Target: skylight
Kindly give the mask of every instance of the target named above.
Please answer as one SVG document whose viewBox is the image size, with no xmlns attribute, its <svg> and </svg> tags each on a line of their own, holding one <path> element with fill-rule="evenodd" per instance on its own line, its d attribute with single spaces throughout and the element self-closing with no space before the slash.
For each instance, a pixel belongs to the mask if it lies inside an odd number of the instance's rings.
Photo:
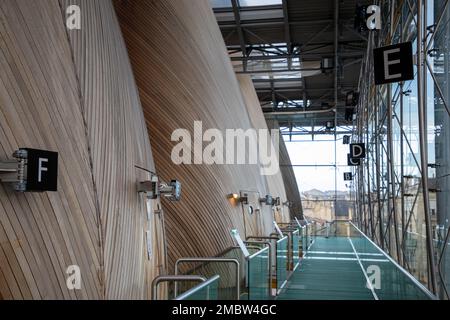
<svg viewBox="0 0 450 320">
<path fill-rule="evenodd" d="M 238 1 L 241 7 L 246 7 L 263 6 L 276 5 L 280 5 L 282 4 L 282 0 L 240 0 Z M 232 7 L 232 3 L 231 0 L 210 0 L 210 2 L 213 8 L 228 8 Z"/>
</svg>

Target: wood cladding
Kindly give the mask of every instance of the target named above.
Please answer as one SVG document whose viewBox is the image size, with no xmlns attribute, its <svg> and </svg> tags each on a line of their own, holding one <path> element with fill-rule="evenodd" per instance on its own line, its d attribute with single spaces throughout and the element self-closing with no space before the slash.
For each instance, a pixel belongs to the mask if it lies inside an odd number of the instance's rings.
<svg viewBox="0 0 450 320">
<path fill-rule="evenodd" d="M 204 164 L 190 165 L 175 165 L 171 160 L 171 151 L 176 143 L 171 141 L 172 132 L 179 128 L 188 130 L 193 135 L 194 121 L 202 121 L 203 129 L 215 128 L 223 132 L 227 129 L 248 129 L 253 127 L 216 20 L 208 0 L 193 1 L 185 0 L 152 1 L 141 0 L 126 1 L 116 0 L 115 5 L 134 71 L 149 131 L 157 171 L 166 181 L 176 177 L 183 185 L 182 201 L 176 203 L 162 202 L 166 213 L 169 266 L 173 266 L 177 258 L 189 256 L 214 256 L 235 244 L 229 232 L 236 227 L 241 235 L 266 235 L 272 232 L 273 213 L 271 207 L 263 205 L 260 212 L 251 216 L 241 206 L 226 198 L 231 193 L 248 192 L 251 196 L 253 205 L 259 206 L 259 195 L 264 196 L 270 192 L 266 178 L 260 174 L 260 165 L 208 165 Z"/>
<path fill-rule="evenodd" d="M 76 70 L 80 84 L 89 141 L 92 152 L 93 174 L 97 189 L 102 222 L 104 245 L 105 274 L 106 290 L 105 294 L 107 299 L 133 298 L 138 300 L 149 296 L 145 288 L 150 286 L 152 279 L 158 274 L 157 265 L 162 266 L 162 254 L 147 274 L 147 252 L 144 234 L 152 227 L 147 225 L 147 209 L 145 199 L 136 192 L 136 186 L 140 181 L 149 180 L 149 174 L 137 167 L 155 171 L 149 139 L 137 90 L 120 28 L 111 2 L 102 0 L 63 0 L 63 8 L 73 4 L 81 6 L 85 25 L 89 27 L 69 32 Z M 153 244 L 162 243 L 160 231 L 154 233 Z M 159 220 L 152 212 L 157 208 L 150 208 L 152 223 Z M 158 247 L 153 248 L 156 257 L 158 253 Z M 162 228 L 159 223 L 156 228 Z"/>
<path fill-rule="evenodd" d="M 294 172 L 289 154 L 287 149 L 286 144 L 282 137 L 280 135 L 280 168 L 284 183 L 287 197 L 290 203 L 290 213 L 292 220 L 295 216 L 299 219 L 303 219 L 303 209 L 299 190 L 296 177 Z M 267 120 L 267 124 L 269 128 L 274 129 L 280 129 L 278 121 L 274 120 Z"/>
<path fill-rule="evenodd" d="M 78 84 L 73 69 L 71 53 L 62 19 L 60 6 L 57 1 L 30 2 L 25 0 L 13 1 L 6 0 L 0 3 L 0 64 L 0 129 L 1 159 L 7 159 L 19 147 L 31 147 L 58 151 L 60 159 L 59 174 L 59 191 L 55 193 L 31 194 L 21 194 L 13 192 L 5 185 L 0 185 L 0 265 L 1 273 L 0 290 L 6 299 L 51 299 L 55 298 L 74 299 L 100 298 L 103 291 L 101 277 L 101 256 L 99 230 L 99 219 L 90 167 L 88 146 L 77 88 Z M 68 291 L 66 284 L 66 267 L 76 264 L 81 268 L 83 285 L 81 291 Z"/>
<path fill-rule="evenodd" d="M 0 296 L 5 299 L 144 299 L 149 297 L 149 283 L 161 271 L 164 257 L 159 219 L 153 212 L 158 203 L 149 204 L 150 221 L 147 221 L 147 207 L 145 199 L 137 193 L 136 183 L 150 176 L 135 166 L 155 171 L 146 127 L 126 50 L 111 2 L 106 0 L 58 1 L 1 0 L 0 5 L 0 134 L 0 159 L 8 159 L 18 147 L 40 148 L 59 152 L 59 192 L 36 194 L 19 194 L 0 184 Z M 70 4 L 79 4 L 82 11 L 82 29 L 66 32 L 64 9 Z M 81 268 L 82 290 L 68 291 L 66 283 L 68 265 L 77 265 Z M 147 260 L 146 235 L 148 229 L 153 236 L 153 257 Z"/>
<path fill-rule="evenodd" d="M 267 124 L 262 111 L 260 103 L 251 78 L 249 75 L 237 75 L 238 82 L 239 82 L 243 97 L 245 101 L 248 113 L 254 128 L 259 129 L 268 130 Z M 288 200 L 282 175 L 280 169 L 276 174 L 265 176 L 269 192 L 274 197 L 280 197 L 281 204 Z M 290 218 L 289 209 L 282 205 L 273 209 L 275 216 L 277 222 L 289 222 Z"/>
</svg>

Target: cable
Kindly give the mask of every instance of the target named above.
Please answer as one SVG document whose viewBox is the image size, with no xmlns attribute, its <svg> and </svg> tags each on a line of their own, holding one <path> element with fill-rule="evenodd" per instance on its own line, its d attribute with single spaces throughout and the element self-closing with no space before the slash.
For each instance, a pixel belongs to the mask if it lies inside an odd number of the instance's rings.
<svg viewBox="0 0 450 320">
<path fill-rule="evenodd" d="M 135 168 L 142 170 L 156 176 L 158 175 L 156 173 L 152 171 L 139 166 L 135 165 Z"/>
</svg>

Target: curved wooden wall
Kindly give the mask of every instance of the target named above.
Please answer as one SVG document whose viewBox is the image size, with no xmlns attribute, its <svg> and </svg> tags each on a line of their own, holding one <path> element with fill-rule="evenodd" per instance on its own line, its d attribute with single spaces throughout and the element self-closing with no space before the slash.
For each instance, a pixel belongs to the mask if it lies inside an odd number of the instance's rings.
<svg viewBox="0 0 450 320">
<path fill-rule="evenodd" d="M 232 68 L 223 39 L 208 0 L 126 1 L 116 0 L 116 8 L 135 74 L 151 139 L 153 153 L 157 170 L 166 181 L 176 177 L 183 185 L 183 200 L 176 203 L 162 202 L 166 212 L 169 260 L 172 267 L 177 258 L 187 256 L 214 256 L 234 244 L 230 234 L 230 229 L 237 228 L 242 236 L 268 234 L 272 231 L 272 209 L 263 205 L 259 214 L 250 215 L 239 206 L 227 199 L 227 195 L 247 190 L 253 206 L 259 206 L 257 194 L 266 195 L 269 191 L 265 177 L 261 175 L 259 165 L 175 165 L 171 160 L 171 150 L 177 144 L 170 141 L 173 130 L 181 128 L 193 133 L 194 120 L 203 121 L 203 129 L 216 128 L 220 130 L 240 128 L 245 130 L 252 127 L 239 86 Z"/>
<path fill-rule="evenodd" d="M 252 79 L 249 75 L 237 75 L 237 77 L 247 108 L 252 124 L 254 128 L 268 130 L 267 124 L 263 114 L 259 100 L 254 87 Z M 267 182 L 269 193 L 274 197 L 280 197 L 282 203 L 286 202 L 287 198 L 283 178 L 280 169 L 277 174 L 265 176 Z M 282 205 L 273 208 L 277 222 L 289 222 L 290 218 L 289 209 Z"/>
<path fill-rule="evenodd" d="M 149 287 L 153 278 L 161 267 L 163 259 L 160 249 L 162 243 L 160 223 L 153 227 L 148 225 L 146 201 L 136 191 L 136 184 L 149 178 L 149 174 L 138 167 L 155 172 L 147 130 L 127 51 L 112 3 L 104 0 L 61 0 L 64 8 L 72 4 L 79 5 L 82 9 L 84 24 L 81 30 L 69 32 L 76 70 L 79 79 L 89 142 L 92 151 L 93 173 L 98 193 L 102 224 L 104 247 L 106 294 L 107 299 L 126 298 L 141 299 L 147 297 L 146 282 Z M 154 231 L 153 265 L 146 276 L 147 260 L 147 250 L 144 235 L 146 230 Z M 151 212 L 152 223 L 158 223 L 158 218 Z"/>
<path fill-rule="evenodd" d="M 0 5 L 0 155 L 2 159 L 10 158 L 13 151 L 20 147 L 31 147 L 59 151 L 59 191 L 54 193 L 32 194 L 17 194 L 1 184 L 0 189 L 0 295 L 6 299 L 142 299 L 148 297 L 149 284 L 160 269 L 163 259 L 161 232 L 152 211 L 148 220 L 145 200 L 137 194 L 136 183 L 149 177 L 135 165 L 154 171 L 149 140 L 125 47 L 111 2 L 100 0 L 69 1 L 61 0 L 32 1 L 24 0 L 2 0 Z M 63 13 L 68 3 L 81 5 L 82 30 L 67 32 Z M 66 284 L 66 267 L 76 264 L 81 268 L 82 290 L 68 291 Z M 153 257 L 148 261 L 145 233 L 151 229 L 153 237 Z M 152 202 L 149 209 L 154 209 L 157 204 Z"/>
<path fill-rule="evenodd" d="M 0 185 L 0 291 L 5 299 L 101 298 L 103 294 L 101 275 L 102 254 L 99 245 L 99 219 L 90 167 L 89 148 L 84 129 L 84 124 L 71 55 L 58 1 L 46 1 L 32 2 L 25 0 L 8 0 L 0 2 L 0 110 L 0 157 L 7 160 L 18 147 L 31 147 L 59 151 L 59 191 L 55 193 L 31 194 L 14 193 L 6 185 Z M 66 284 L 66 270 L 68 265 L 80 265 L 83 284 L 81 291 L 68 291 Z"/>
<path fill-rule="evenodd" d="M 300 193 L 298 186 L 296 177 L 294 172 L 289 154 L 287 149 L 286 144 L 280 135 L 280 168 L 284 183 L 285 187 L 286 194 L 291 204 L 290 209 L 291 218 L 297 217 L 299 219 L 303 219 L 303 210 Z M 274 129 L 280 129 L 278 122 L 275 120 L 267 120 L 267 124 L 269 128 Z"/>
</svg>

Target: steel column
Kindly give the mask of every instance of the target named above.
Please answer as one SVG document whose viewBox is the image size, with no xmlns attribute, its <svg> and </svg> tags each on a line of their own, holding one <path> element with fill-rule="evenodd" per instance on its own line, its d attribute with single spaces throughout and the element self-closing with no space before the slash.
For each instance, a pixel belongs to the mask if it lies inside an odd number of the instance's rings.
<svg viewBox="0 0 450 320">
<path fill-rule="evenodd" d="M 339 37 L 339 1 L 335 1 L 335 6 L 334 21 L 335 25 L 334 36 L 334 52 L 335 64 L 334 83 L 334 87 L 335 117 L 334 121 L 335 129 L 334 131 L 335 139 L 335 195 L 334 210 L 336 216 L 337 200 L 337 181 L 338 177 L 337 170 L 337 133 L 338 121 L 337 116 L 338 112 L 338 85 L 339 59 L 338 55 Z"/>
<path fill-rule="evenodd" d="M 417 0 L 417 70 L 418 104 L 419 126 L 420 155 L 421 159 L 422 175 L 422 187 L 424 207 L 424 213 L 426 229 L 426 239 L 428 258 L 430 284 L 430 288 L 434 294 L 437 291 L 436 270 L 431 222 L 429 203 L 428 176 L 428 160 L 427 143 L 426 100 L 424 75 L 426 75 L 426 69 L 424 73 L 424 54 L 423 49 L 425 45 L 423 35 L 426 29 L 424 17 L 427 13 L 423 7 L 424 0 Z"/>
</svg>

